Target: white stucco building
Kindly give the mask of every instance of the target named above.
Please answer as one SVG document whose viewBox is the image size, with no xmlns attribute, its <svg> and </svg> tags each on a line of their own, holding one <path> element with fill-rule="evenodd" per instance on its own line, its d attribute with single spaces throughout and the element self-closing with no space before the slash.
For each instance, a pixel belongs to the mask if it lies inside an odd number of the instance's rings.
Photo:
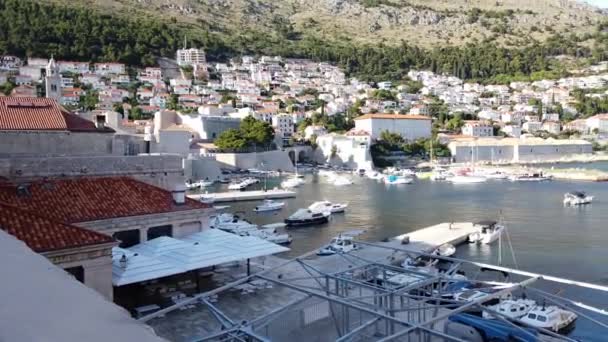
<svg viewBox="0 0 608 342">
<path fill-rule="evenodd" d="M 379 138 L 383 131 L 399 134 L 406 140 L 414 140 L 420 138 L 427 138 L 431 136 L 431 127 L 432 121 L 430 117 L 415 115 L 381 114 L 366 114 L 355 119 L 355 130 L 367 132 L 373 140 Z"/>
<path fill-rule="evenodd" d="M 467 136 L 478 137 L 488 137 L 493 136 L 493 127 L 491 123 L 486 121 L 468 120 L 470 121 L 465 121 L 464 127 L 463 125 L 462 130 L 462 134 Z"/>
<path fill-rule="evenodd" d="M 373 164 L 370 152 L 371 138 L 366 132 L 351 131 L 345 135 L 333 134 L 327 134 L 317 137 L 317 161 L 325 163 L 326 162 L 338 166 L 342 166 L 357 170 L 361 169 L 370 170 L 373 168 Z"/>
<path fill-rule="evenodd" d="M 177 50 L 176 57 L 177 64 L 180 66 L 187 66 L 202 65 L 206 63 L 206 59 L 204 50 L 193 48 L 188 49 L 181 49 Z"/>
<path fill-rule="evenodd" d="M 593 131 L 597 129 L 598 132 L 602 132 L 603 133 L 608 132 L 608 114 L 599 114 L 594 116 L 587 119 L 586 121 L 587 127 L 589 131 Z"/>
<path fill-rule="evenodd" d="M 279 138 L 285 139 L 289 139 L 293 134 L 294 129 L 293 118 L 290 114 L 282 113 L 272 117 L 272 125 L 275 131 L 275 136 Z"/>
</svg>

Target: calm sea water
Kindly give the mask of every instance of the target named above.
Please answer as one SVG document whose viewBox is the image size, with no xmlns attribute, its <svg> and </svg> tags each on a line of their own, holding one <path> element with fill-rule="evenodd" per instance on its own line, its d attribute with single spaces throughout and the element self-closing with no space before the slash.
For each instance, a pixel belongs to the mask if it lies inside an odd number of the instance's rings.
<svg viewBox="0 0 608 342">
<path fill-rule="evenodd" d="M 261 224 L 280 222 L 299 208 L 306 207 L 315 201 L 324 199 L 334 202 L 347 202 L 349 206 L 346 213 L 334 215 L 330 223 L 323 226 L 288 230 L 294 239 L 289 256 L 295 256 L 319 247 L 325 244 L 340 232 L 356 229 L 366 229 L 363 240 L 376 241 L 442 222 L 457 222 L 499 218 L 502 212 L 503 221 L 507 225 L 519 268 L 530 271 L 596 283 L 608 285 L 608 183 L 557 181 L 537 183 L 517 183 L 506 181 L 491 181 L 481 184 L 456 184 L 418 180 L 409 185 L 387 185 L 361 177 L 353 176 L 354 186 L 336 187 L 327 183 L 321 176 L 307 175 L 307 184 L 297 190 L 297 198 L 284 200 L 288 205 L 280 212 L 257 214 L 252 211 L 257 202 L 232 203 L 228 211 L 242 215 L 254 223 Z M 493 246 L 464 245 L 458 248 L 458 257 L 497 264 L 497 248 Z M 562 205 L 563 193 L 573 190 L 585 191 L 595 196 L 594 202 L 590 205 L 578 208 Z M 601 295 L 581 293 L 579 298 L 604 308 L 608 308 L 608 295 Z M 587 340 L 599 340 L 594 328 L 579 324 L 577 334 Z M 562 164 L 555 167 L 578 167 L 608 170 L 608 163 L 589 164 Z M 269 179 L 268 188 L 278 186 L 280 179 Z M 510 257 L 503 257 L 504 264 L 513 265 Z M 215 190 L 222 191 L 225 185 Z"/>
</svg>

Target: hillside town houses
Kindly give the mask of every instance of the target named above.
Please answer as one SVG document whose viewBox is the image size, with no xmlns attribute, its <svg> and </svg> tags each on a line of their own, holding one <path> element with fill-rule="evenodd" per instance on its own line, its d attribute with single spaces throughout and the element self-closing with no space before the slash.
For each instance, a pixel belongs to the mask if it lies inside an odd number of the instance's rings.
<svg viewBox="0 0 608 342">
<path fill-rule="evenodd" d="M 608 114 L 580 117 L 573 94 L 576 89 L 598 90 L 585 96 L 605 97 L 608 75 L 601 69 L 587 68 L 590 73 L 556 80 L 545 80 L 497 85 L 465 82 L 453 76 L 441 75 L 428 71 L 410 70 L 404 83 L 392 81 L 372 83 L 350 78 L 339 68 L 331 64 L 301 59 L 289 59 L 273 56 L 244 56 L 221 62 L 207 61 L 204 50 L 186 46 L 176 52 L 174 66 L 154 66 L 138 68 L 120 63 L 100 62 L 65 61 L 36 56 L 23 59 L 12 56 L 1 56 L 0 61 L 0 83 L 12 83 L 11 96 L 44 96 L 54 99 L 64 107 L 77 112 L 99 112 L 118 111 L 122 117 L 122 129 L 132 125 L 129 120 L 147 120 L 145 125 L 167 139 L 182 139 L 163 151 L 193 152 L 204 143 L 209 147 L 225 130 L 237 128 L 240 121 L 249 116 L 270 123 L 275 131 L 275 142 L 278 147 L 290 146 L 300 139 L 305 140 L 332 133 L 348 137 L 348 132 L 332 132 L 314 122 L 302 130 L 298 130 L 300 123 L 320 115 L 328 116 L 347 115 L 353 132 L 368 134 L 372 142 L 379 138 L 383 131 L 399 134 L 407 140 L 431 137 L 433 128 L 438 126 L 436 109 L 438 102 L 447 119 L 458 117 L 464 119 L 450 132 L 440 132 L 441 140 L 447 142 L 470 137 L 500 139 L 504 137 L 523 139 L 529 136 L 551 135 L 556 137 L 563 133 L 585 136 L 594 134 L 601 138 L 608 133 Z M 408 81 L 421 85 L 415 91 L 409 92 Z M 391 96 L 377 96 L 379 91 Z M 152 120 L 155 115 L 165 119 Z M 182 130 L 181 138 L 176 132 Z"/>
</svg>

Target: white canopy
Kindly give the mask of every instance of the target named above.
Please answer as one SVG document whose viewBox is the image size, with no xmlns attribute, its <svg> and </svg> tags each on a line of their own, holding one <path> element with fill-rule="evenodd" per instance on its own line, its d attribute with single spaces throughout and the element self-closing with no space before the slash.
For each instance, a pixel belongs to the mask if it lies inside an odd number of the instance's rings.
<svg viewBox="0 0 608 342">
<path fill-rule="evenodd" d="M 247 236 L 243 237 L 216 229 L 209 229 L 190 235 L 181 240 L 169 237 L 160 237 L 137 245 L 127 249 L 113 248 L 113 285 L 120 286 L 150 280 L 198 269 L 210 267 L 226 263 L 259 257 L 288 251 L 289 249 L 256 237 Z M 125 254 L 126 260 L 121 263 L 121 258 Z"/>
</svg>

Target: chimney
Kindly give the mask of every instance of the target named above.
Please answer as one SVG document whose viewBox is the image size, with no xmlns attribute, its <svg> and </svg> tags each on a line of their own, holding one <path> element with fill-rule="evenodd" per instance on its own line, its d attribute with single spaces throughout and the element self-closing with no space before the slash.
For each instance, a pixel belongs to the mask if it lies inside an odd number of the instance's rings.
<svg viewBox="0 0 608 342">
<path fill-rule="evenodd" d="M 172 195 L 174 203 L 178 205 L 181 205 L 185 204 L 186 198 L 186 189 L 185 185 L 181 184 L 175 186 L 173 192 L 172 190 Z"/>
<path fill-rule="evenodd" d="M 96 115 L 95 123 L 95 127 L 100 130 L 105 129 L 106 117 L 105 115 Z"/>
</svg>

